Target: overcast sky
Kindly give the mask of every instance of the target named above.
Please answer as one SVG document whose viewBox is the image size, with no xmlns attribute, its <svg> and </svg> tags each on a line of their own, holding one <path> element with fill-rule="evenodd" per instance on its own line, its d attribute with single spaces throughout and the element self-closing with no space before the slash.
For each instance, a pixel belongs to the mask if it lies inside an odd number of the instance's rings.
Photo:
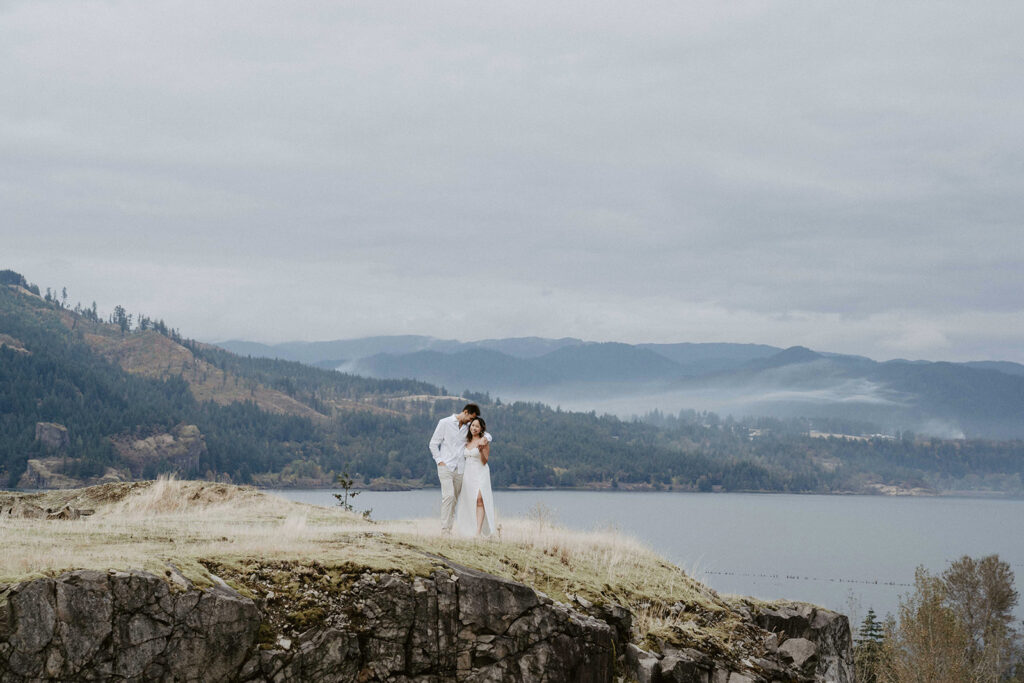
<svg viewBox="0 0 1024 683">
<path fill-rule="evenodd" d="M 1024 360 L 1024 2 L 992 2 L 460 2 L 0 2 L 0 268 L 14 268 L 42 287 L 67 287 L 71 301 L 148 313 L 201 340 L 326 340 L 380 334 L 423 334 L 464 340 L 531 335 L 624 341 L 755 342 L 893 358 Z"/>
</svg>

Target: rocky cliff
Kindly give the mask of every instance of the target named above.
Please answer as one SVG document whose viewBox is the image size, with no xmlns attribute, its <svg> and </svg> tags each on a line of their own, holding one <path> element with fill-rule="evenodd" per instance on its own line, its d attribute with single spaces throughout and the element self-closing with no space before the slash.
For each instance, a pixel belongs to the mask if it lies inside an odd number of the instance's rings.
<svg viewBox="0 0 1024 683">
<path fill-rule="evenodd" d="M 0 681 L 81 680 L 166 681 L 566 681 L 613 681 L 731 683 L 818 681 L 853 683 L 849 624 L 844 616 L 805 605 L 740 605 L 751 634 L 747 657 L 739 658 L 659 642 L 631 643 L 633 614 L 621 606 L 580 601 L 571 605 L 556 602 L 525 585 L 443 561 L 428 577 L 357 569 L 338 574 L 312 563 L 285 573 L 293 580 L 282 586 L 281 571 L 258 566 L 220 577 L 211 574 L 217 585 L 202 590 L 169 566 L 164 577 L 138 571 L 80 571 L 0 587 Z"/>
<path fill-rule="evenodd" d="M 181 423 L 168 432 L 153 433 L 145 438 L 137 438 L 127 435 L 122 435 L 111 438 L 114 448 L 130 468 L 131 477 L 137 479 L 152 475 L 148 470 L 156 471 L 156 465 L 162 465 L 166 469 L 185 471 L 197 468 L 201 457 L 205 454 L 207 449 L 204 436 L 196 425 Z"/>
<path fill-rule="evenodd" d="M 67 456 L 69 437 L 67 428 L 60 424 L 39 422 L 36 426 L 36 440 L 44 445 L 50 453 L 57 453 L 50 457 L 29 459 L 17 485 L 21 489 L 68 489 L 138 479 L 152 475 L 161 468 L 185 471 L 197 468 L 200 457 L 206 453 L 205 438 L 196 425 L 181 423 L 168 432 L 158 432 L 141 439 L 127 433 L 110 437 L 110 441 L 126 467 L 119 469 L 108 467 L 103 475 L 83 479 L 68 475 L 69 464 L 78 462 L 77 458 Z"/>
</svg>

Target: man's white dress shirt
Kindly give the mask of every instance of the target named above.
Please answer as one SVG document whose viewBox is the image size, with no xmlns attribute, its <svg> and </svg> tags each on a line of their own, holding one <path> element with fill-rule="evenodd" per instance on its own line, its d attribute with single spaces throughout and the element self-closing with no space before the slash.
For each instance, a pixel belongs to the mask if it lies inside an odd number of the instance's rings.
<svg viewBox="0 0 1024 683">
<path fill-rule="evenodd" d="M 465 448 L 470 423 L 460 426 L 457 413 L 440 420 L 430 441 L 429 447 L 435 461 L 439 466 L 442 462 L 452 471 L 462 475 L 465 468 Z M 485 431 L 484 437 L 488 442 L 492 441 L 491 435 Z"/>
</svg>

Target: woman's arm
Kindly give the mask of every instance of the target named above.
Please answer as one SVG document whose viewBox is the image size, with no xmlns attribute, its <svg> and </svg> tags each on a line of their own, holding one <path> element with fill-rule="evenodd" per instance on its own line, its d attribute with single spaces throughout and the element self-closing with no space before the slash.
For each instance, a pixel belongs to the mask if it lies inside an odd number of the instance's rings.
<svg viewBox="0 0 1024 683">
<path fill-rule="evenodd" d="M 486 442 L 480 446 L 479 445 L 481 464 L 486 466 L 489 456 L 490 444 Z"/>
</svg>

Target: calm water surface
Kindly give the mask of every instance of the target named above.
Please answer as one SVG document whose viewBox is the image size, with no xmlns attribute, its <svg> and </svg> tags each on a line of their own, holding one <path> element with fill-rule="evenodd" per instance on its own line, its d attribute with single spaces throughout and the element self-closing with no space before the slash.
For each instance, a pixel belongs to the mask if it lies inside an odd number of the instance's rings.
<svg viewBox="0 0 1024 683">
<path fill-rule="evenodd" d="M 870 606 L 881 615 L 895 612 L 899 594 L 909 592 L 918 564 L 936 573 L 964 554 L 978 556 L 996 553 L 1011 565 L 1016 575 L 1016 587 L 1024 594 L 1024 501 L 962 498 L 910 498 L 768 494 L 727 494 L 564 491 L 495 491 L 499 515 L 524 517 L 538 502 L 550 509 L 555 520 L 564 526 L 585 530 L 614 526 L 645 541 L 659 553 L 720 592 L 749 595 L 765 599 L 785 598 L 811 602 L 844 612 L 859 622 Z M 361 492 L 354 502 L 358 510 L 373 508 L 372 518 L 380 520 L 439 516 L 439 488 L 405 492 Z M 324 505 L 336 504 L 330 490 L 282 490 L 273 492 L 293 500 Z"/>
</svg>

